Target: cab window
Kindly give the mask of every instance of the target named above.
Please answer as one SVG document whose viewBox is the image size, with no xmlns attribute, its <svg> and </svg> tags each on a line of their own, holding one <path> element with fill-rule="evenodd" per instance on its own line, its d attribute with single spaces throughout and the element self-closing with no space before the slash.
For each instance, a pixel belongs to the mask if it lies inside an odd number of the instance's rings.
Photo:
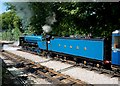
<svg viewBox="0 0 120 86">
<path fill-rule="evenodd" d="M 114 39 L 114 48 L 116 48 L 120 49 L 120 36 L 115 36 Z"/>
</svg>

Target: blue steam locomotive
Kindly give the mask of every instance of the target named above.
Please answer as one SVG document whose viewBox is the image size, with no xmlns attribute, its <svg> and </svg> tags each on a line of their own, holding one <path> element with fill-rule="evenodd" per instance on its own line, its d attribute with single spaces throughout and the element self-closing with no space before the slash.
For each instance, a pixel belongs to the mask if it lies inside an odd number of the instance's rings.
<svg viewBox="0 0 120 86">
<path fill-rule="evenodd" d="M 112 33 L 112 37 L 108 38 L 80 38 L 62 37 L 56 37 L 52 38 L 52 37 L 48 35 L 44 36 L 24 36 L 20 37 L 20 47 L 21 45 L 24 49 L 33 51 L 38 53 L 39 54 L 43 52 L 47 52 L 47 54 L 52 55 L 54 55 L 58 57 L 58 58 L 71 59 L 76 61 L 77 62 L 81 62 L 85 64 L 91 64 L 91 63 L 95 66 L 100 67 L 101 65 L 106 68 L 111 68 L 113 66 L 118 66 L 116 67 L 120 68 L 120 31 L 118 30 L 117 30 Z M 112 45 L 112 49 L 111 47 Z"/>
</svg>

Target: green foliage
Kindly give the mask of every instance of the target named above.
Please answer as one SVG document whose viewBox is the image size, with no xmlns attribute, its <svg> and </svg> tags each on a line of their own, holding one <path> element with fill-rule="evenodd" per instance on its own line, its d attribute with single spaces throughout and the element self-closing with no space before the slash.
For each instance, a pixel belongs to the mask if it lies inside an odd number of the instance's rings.
<svg viewBox="0 0 120 86">
<path fill-rule="evenodd" d="M 13 27 L 13 23 L 12 23 L 14 19 L 15 13 L 16 12 L 10 11 L 8 12 L 6 12 L 0 15 L 2 19 L 0 21 L 2 22 L 0 26 L 2 26 L 2 30 L 12 29 Z"/>
<path fill-rule="evenodd" d="M 81 34 L 85 34 L 92 33 L 94 37 L 95 36 L 107 36 L 111 35 L 112 31 L 113 31 L 120 28 L 120 9 L 120 4 L 118 3 L 85 3 L 71 2 L 67 3 L 69 2 L 65 3 L 32 3 L 32 7 L 34 12 L 34 15 L 32 19 L 32 24 L 35 28 L 35 31 L 41 34 L 42 30 L 41 26 L 45 24 L 45 18 L 50 15 L 53 11 L 56 13 L 56 18 L 57 22 L 53 25 L 52 26 L 53 30 L 52 32 L 57 35 L 64 35 Z"/>
<path fill-rule="evenodd" d="M 9 11 L 4 13 L 0 15 L 2 18 L 1 22 L 3 22 L 1 24 L 2 28 L 1 26 L 2 30 L 1 31 L 3 32 L 1 33 L 2 35 L 2 39 L 5 40 L 17 40 L 18 38 L 21 34 L 21 27 L 20 29 L 21 25 L 20 18 L 17 16 L 16 15 L 14 11 L 12 10 L 13 11 Z"/>
<path fill-rule="evenodd" d="M 2 40 L 12 40 L 12 34 L 11 36 L 12 33 L 10 29 L 8 29 L 8 30 L 2 33 Z"/>
<path fill-rule="evenodd" d="M 87 34 L 92 33 L 93 36 L 102 36 L 102 37 L 106 36 L 110 36 L 113 30 L 120 29 L 120 4 L 118 3 L 88 3 L 76 2 L 72 2 L 58 3 L 52 2 L 48 3 L 44 2 L 33 2 L 29 5 L 33 12 L 33 15 L 31 19 L 31 22 L 27 29 L 26 28 L 24 33 L 29 34 L 35 33 L 40 34 L 44 31 L 42 31 L 42 26 L 45 24 L 46 18 L 52 14 L 52 12 L 55 12 L 57 22 L 53 25 L 51 26 L 53 29 L 52 33 L 55 35 L 68 35 L 83 34 Z M 22 31 L 20 27 L 21 27 L 21 21 L 17 15 L 16 17 L 16 14 L 14 10 L 14 6 L 9 5 L 9 8 L 13 10 L 2 14 L 2 21 L 3 19 L 2 26 L 3 30 L 10 29 L 15 29 L 16 32 L 20 32 L 18 30 Z M 18 35 L 13 35 L 16 37 L 18 37 Z"/>
<path fill-rule="evenodd" d="M 19 27 L 18 29 L 17 27 L 13 29 L 12 32 L 14 38 L 13 39 L 17 41 L 19 38 L 19 36 L 23 35 L 22 34 L 19 29 Z"/>
<path fill-rule="evenodd" d="M 27 30 L 25 30 L 24 34 L 30 35 L 35 33 L 35 31 L 33 31 L 33 28 L 35 27 L 29 26 Z"/>
<path fill-rule="evenodd" d="M 60 13 L 61 15 L 57 18 L 62 18 L 62 21 L 61 20 L 58 27 L 61 26 L 61 21 L 62 22 L 63 22 L 62 24 L 62 26 L 67 25 L 68 25 L 68 28 L 67 29 L 69 29 L 69 27 L 73 27 L 75 29 L 71 30 L 67 30 L 67 34 L 69 32 L 76 33 L 77 30 L 77 33 L 82 34 L 80 33 L 84 33 L 86 34 L 91 33 L 95 36 L 107 36 L 111 35 L 111 32 L 115 30 L 120 28 L 120 20 L 119 22 L 120 18 L 120 11 L 119 7 L 120 9 L 120 4 L 118 3 L 62 3 L 59 8 Z M 66 23 L 65 25 L 64 23 L 65 23 Z M 64 29 L 66 30 L 66 28 Z"/>
<path fill-rule="evenodd" d="M 2 40 L 6 40 L 10 41 L 14 40 L 17 41 L 20 35 L 21 37 L 22 34 L 19 29 L 20 28 L 14 28 L 13 30 L 9 29 L 1 33 L 2 35 Z"/>
</svg>

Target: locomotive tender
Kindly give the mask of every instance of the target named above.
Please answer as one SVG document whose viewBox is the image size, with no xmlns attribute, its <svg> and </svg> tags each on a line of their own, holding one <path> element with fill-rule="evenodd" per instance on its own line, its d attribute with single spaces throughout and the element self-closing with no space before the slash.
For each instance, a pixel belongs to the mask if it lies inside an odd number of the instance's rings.
<svg viewBox="0 0 120 86">
<path fill-rule="evenodd" d="M 57 58 L 67 57 L 65 58 L 70 59 L 72 59 L 76 61 L 77 62 L 83 62 L 84 64 L 89 63 L 91 64 L 92 63 L 98 67 L 102 65 L 103 67 L 107 68 L 111 68 L 111 64 L 112 65 L 120 67 L 120 31 L 117 30 L 112 33 L 112 40 L 111 42 L 111 38 L 101 38 L 103 39 L 97 38 L 79 38 L 61 37 L 54 37 L 54 39 L 50 39 L 52 38 L 48 36 L 45 37 L 41 36 L 24 36 L 20 37 L 20 46 L 21 46 L 25 49 L 37 52 L 37 53 L 46 52 L 53 55 L 58 55 L 62 56 Z M 112 44 L 112 49 L 111 47 Z"/>
</svg>

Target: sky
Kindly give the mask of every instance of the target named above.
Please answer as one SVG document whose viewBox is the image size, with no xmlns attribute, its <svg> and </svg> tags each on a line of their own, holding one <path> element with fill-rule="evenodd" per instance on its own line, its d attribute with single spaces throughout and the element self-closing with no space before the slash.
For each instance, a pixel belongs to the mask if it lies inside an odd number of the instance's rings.
<svg viewBox="0 0 120 86">
<path fill-rule="evenodd" d="M 3 14 L 1 13 L 6 12 L 6 7 L 4 3 L 7 2 L 11 2 L 13 0 L 0 0 L 0 14 Z"/>
<path fill-rule="evenodd" d="M 6 6 L 3 4 L 5 3 L 0 1 L 0 14 L 1 14 L 6 11 Z"/>
</svg>

